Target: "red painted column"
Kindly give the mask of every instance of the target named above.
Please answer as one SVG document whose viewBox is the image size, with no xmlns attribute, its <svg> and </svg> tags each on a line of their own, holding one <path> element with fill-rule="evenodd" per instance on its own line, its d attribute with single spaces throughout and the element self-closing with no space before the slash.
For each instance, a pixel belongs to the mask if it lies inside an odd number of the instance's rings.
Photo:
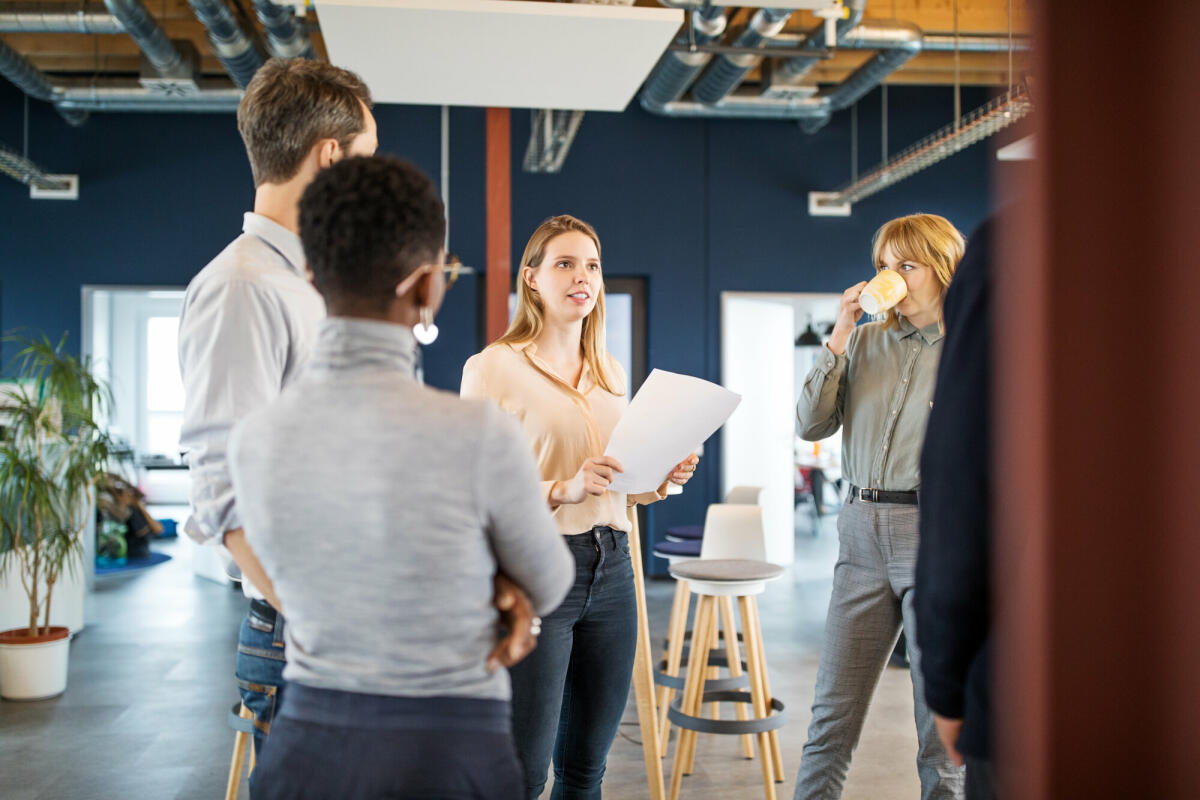
<svg viewBox="0 0 1200 800">
<path fill-rule="evenodd" d="M 995 297 L 997 695 L 994 705 L 1004 797 L 1037 800 L 1198 797 L 1200 783 L 1200 322 L 1200 105 L 1195 100 L 1200 71 L 1200 2 L 1163 0 L 1149 13 L 1132 13 L 1127 3 L 1030 3 L 1037 20 L 1036 145 L 1038 160 L 1018 222 L 1002 236 L 994 277 Z"/>
<path fill-rule="evenodd" d="M 487 342 L 492 342 L 505 332 L 508 321 L 508 300 L 511 289 L 511 122 L 509 109 L 487 108 L 485 121 L 486 227 L 485 329 Z"/>
</svg>

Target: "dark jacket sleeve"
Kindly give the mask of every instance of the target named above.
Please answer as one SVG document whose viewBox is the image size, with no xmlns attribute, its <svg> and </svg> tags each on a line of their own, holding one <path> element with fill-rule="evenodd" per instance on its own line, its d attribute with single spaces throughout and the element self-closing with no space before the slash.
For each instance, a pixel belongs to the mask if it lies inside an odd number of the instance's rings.
<svg viewBox="0 0 1200 800">
<path fill-rule="evenodd" d="M 944 306 L 945 330 L 943 349 L 921 460 L 920 538 L 914 595 L 918 642 L 927 703 L 938 715 L 958 719 L 968 717 L 967 724 L 982 725 L 978 735 L 986 738 L 987 712 L 981 708 L 983 719 L 969 719 L 979 690 L 986 692 L 986 645 L 990 627 L 989 524 L 990 421 L 989 296 L 988 286 L 993 224 L 988 222 L 974 234 L 950 287 Z"/>
</svg>

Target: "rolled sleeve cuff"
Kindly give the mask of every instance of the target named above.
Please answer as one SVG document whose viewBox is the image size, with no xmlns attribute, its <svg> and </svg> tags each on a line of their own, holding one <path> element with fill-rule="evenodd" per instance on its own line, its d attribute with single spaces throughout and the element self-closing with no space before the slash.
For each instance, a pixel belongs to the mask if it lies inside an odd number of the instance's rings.
<svg viewBox="0 0 1200 800">
<path fill-rule="evenodd" d="M 649 492 L 627 495 L 626 507 L 632 507 L 636 505 L 648 505 L 666 499 L 668 496 L 667 490 L 669 481 L 664 481 L 656 490 Z"/>
<path fill-rule="evenodd" d="M 194 485 L 191 499 L 192 513 L 185 527 L 185 531 L 193 540 L 202 545 L 210 543 L 223 544 L 224 533 L 242 527 L 241 518 L 235 503 L 232 484 L 225 482 L 211 482 L 206 485 Z"/>
<path fill-rule="evenodd" d="M 837 355 L 828 349 L 828 345 L 823 346 L 816 360 L 815 368 L 826 376 L 833 374 L 843 366 L 846 360 L 845 354 Z"/>
</svg>

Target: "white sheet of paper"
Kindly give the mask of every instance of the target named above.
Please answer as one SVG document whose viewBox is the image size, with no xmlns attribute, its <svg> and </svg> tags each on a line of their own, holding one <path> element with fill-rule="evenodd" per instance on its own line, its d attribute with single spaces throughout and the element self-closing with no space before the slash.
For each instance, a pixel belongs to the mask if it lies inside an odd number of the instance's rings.
<svg viewBox="0 0 1200 800">
<path fill-rule="evenodd" d="M 724 424 L 740 402 L 741 396 L 721 386 L 698 378 L 655 369 L 650 374 L 619 420 L 610 438 L 606 454 L 617 459 L 625 470 L 616 476 L 609 490 L 628 493 L 640 493 L 656 490 L 668 476 L 672 468 L 695 450 Z"/>
</svg>

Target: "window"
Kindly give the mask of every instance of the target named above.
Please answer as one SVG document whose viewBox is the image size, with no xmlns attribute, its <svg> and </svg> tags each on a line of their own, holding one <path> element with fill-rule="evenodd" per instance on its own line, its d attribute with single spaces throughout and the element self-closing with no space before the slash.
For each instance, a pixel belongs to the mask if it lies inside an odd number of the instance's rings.
<svg viewBox="0 0 1200 800">
<path fill-rule="evenodd" d="M 178 316 L 154 316 L 146 319 L 144 329 L 144 394 L 145 402 L 143 452 L 150 455 L 167 455 L 173 457 L 177 455 L 184 400 L 183 388 L 178 365 L 177 348 Z"/>
<path fill-rule="evenodd" d="M 109 420 L 109 432 L 127 441 L 139 459 L 176 462 L 179 457 L 179 436 L 183 407 L 183 388 L 178 366 L 177 347 L 177 327 L 184 292 L 177 289 L 120 287 L 84 287 L 84 353 L 93 358 L 98 376 L 111 383 L 113 403 Z"/>
</svg>

